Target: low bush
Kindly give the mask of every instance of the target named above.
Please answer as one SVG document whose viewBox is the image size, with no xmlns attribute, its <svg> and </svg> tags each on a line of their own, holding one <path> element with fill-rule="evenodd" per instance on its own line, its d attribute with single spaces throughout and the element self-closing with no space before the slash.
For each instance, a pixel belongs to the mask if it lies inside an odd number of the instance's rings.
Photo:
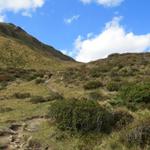
<svg viewBox="0 0 150 150">
<path fill-rule="evenodd" d="M 144 107 L 149 108 L 150 106 L 150 83 L 141 83 L 135 84 L 129 83 L 131 84 L 128 84 L 122 87 L 119 91 L 116 97 L 111 103 L 113 105 L 122 105 L 126 106 L 130 109 L 134 111 L 137 111 L 135 110 L 142 108 L 146 108 Z"/>
<path fill-rule="evenodd" d="M 64 99 L 64 97 L 60 94 L 57 92 L 50 92 L 50 94 L 49 95 L 45 97 L 46 101 L 60 100 Z"/>
<path fill-rule="evenodd" d="M 56 101 L 51 105 L 49 113 L 49 117 L 53 118 L 57 123 L 59 128 L 63 130 L 67 130 L 85 133 L 88 132 L 92 132 L 92 131 L 108 133 L 111 131 L 112 127 L 111 125 L 112 121 L 112 113 L 105 109 L 99 106 L 100 105 L 96 102 L 83 100 L 84 101 L 74 100 L 76 99 L 72 100 Z"/>
<path fill-rule="evenodd" d="M 42 103 L 51 101 L 56 100 L 63 100 L 64 98 L 62 95 L 56 92 L 49 92 L 51 93 L 47 96 L 32 96 L 30 100 L 30 102 L 35 103 Z"/>
<path fill-rule="evenodd" d="M 100 101 L 104 99 L 104 95 L 103 97 L 102 93 L 95 91 L 91 92 L 88 94 L 88 99 L 91 100 L 96 101 Z"/>
<path fill-rule="evenodd" d="M 40 141 L 33 139 L 29 141 L 27 147 L 25 148 L 30 149 L 38 150 L 42 149 L 42 143 L 41 145 Z"/>
<path fill-rule="evenodd" d="M 132 115 L 126 110 L 120 109 L 118 109 L 114 111 L 114 117 L 113 115 L 114 120 L 114 124 L 113 125 L 115 129 L 120 129 L 124 127 L 133 122 L 134 119 Z"/>
<path fill-rule="evenodd" d="M 36 84 L 40 84 L 45 82 L 45 80 L 41 78 L 37 78 L 35 81 Z"/>
<path fill-rule="evenodd" d="M 116 99 L 116 103 L 118 100 L 119 104 L 125 105 L 129 108 L 133 108 L 132 109 L 138 105 L 140 105 L 144 104 L 148 106 L 150 103 L 150 83 L 142 83 L 138 84 L 132 84 L 124 87 L 120 90 L 118 95 Z"/>
<path fill-rule="evenodd" d="M 44 97 L 40 96 L 33 96 L 30 98 L 30 102 L 32 102 L 34 104 L 46 102 L 46 99 Z"/>
<path fill-rule="evenodd" d="M 85 77 L 86 69 L 83 65 L 82 68 L 75 68 L 75 67 L 73 68 L 69 68 L 64 71 L 65 72 L 60 73 L 61 75 L 61 80 L 65 82 L 66 83 L 78 83 L 76 82 L 85 80 L 86 76 Z"/>
<path fill-rule="evenodd" d="M 100 70 L 98 66 L 97 68 L 92 68 L 89 73 L 91 77 L 95 78 L 99 77 L 103 75 L 103 71 Z"/>
<path fill-rule="evenodd" d="M 113 91 L 118 91 L 121 87 L 121 83 L 119 82 L 109 82 L 106 86 L 107 89 L 112 92 Z"/>
<path fill-rule="evenodd" d="M 31 97 L 31 94 L 29 93 L 21 93 L 17 92 L 19 93 L 15 93 L 13 96 L 18 99 L 25 99 Z"/>
<path fill-rule="evenodd" d="M 2 90 L 6 88 L 8 84 L 6 81 L 2 81 L 4 82 L 0 82 L 0 90 Z"/>
<path fill-rule="evenodd" d="M 130 130 L 127 135 L 125 141 L 126 141 L 128 146 L 134 145 L 138 146 L 142 149 L 143 149 L 147 146 L 149 146 L 150 149 L 150 121 L 148 120 L 146 121 L 141 123 L 135 127 Z"/>
<path fill-rule="evenodd" d="M 85 90 L 96 89 L 103 86 L 103 84 L 99 81 L 95 81 L 97 80 L 93 81 L 90 81 L 85 84 L 84 87 Z"/>
<path fill-rule="evenodd" d="M 130 76 L 134 75 L 135 71 L 135 70 L 128 66 L 123 68 L 118 71 L 118 75 L 123 76 Z"/>
</svg>

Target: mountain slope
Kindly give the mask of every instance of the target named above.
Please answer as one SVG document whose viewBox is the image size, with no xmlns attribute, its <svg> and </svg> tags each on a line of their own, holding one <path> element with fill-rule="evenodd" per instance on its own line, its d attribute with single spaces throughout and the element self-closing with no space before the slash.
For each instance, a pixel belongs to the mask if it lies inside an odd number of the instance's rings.
<svg viewBox="0 0 150 150">
<path fill-rule="evenodd" d="M 44 44 L 35 38 L 24 31 L 23 29 L 12 24 L 0 23 L 0 47 L 1 57 L 0 62 L 1 66 L 10 66 L 11 65 L 15 67 L 20 67 L 18 66 L 25 67 L 37 68 L 36 67 L 42 68 L 46 66 L 54 66 L 52 65 L 58 66 L 63 64 L 61 63 L 65 63 L 65 65 L 67 61 L 74 62 L 74 60 L 70 57 L 63 54 L 52 47 Z"/>
</svg>

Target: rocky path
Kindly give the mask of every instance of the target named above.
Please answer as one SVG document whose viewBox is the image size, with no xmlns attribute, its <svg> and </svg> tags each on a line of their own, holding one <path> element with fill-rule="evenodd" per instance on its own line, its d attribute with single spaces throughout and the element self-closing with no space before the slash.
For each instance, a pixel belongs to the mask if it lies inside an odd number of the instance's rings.
<svg viewBox="0 0 150 150">
<path fill-rule="evenodd" d="M 39 126 L 45 121 L 47 121 L 47 119 L 43 118 L 32 118 L 34 119 L 30 119 L 21 124 L 13 124 L 8 128 L 10 129 L 6 129 L 0 132 L 0 150 L 29 150 L 31 149 L 27 147 L 29 147 L 29 143 L 32 139 L 32 137 L 31 136 L 25 139 L 25 133 L 28 132 L 35 132 L 37 131 Z"/>
</svg>

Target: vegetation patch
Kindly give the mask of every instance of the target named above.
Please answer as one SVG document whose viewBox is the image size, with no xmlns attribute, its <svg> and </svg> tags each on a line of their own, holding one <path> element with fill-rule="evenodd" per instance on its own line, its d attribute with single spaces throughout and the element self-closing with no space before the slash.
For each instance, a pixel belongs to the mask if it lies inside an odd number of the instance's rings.
<svg viewBox="0 0 150 150">
<path fill-rule="evenodd" d="M 118 95 L 116 99 L 116 102 L 120 104 L 125 105 L 129 108 L 136 108 L 136 106 L 140 104 L 140 105 L 144 104 L 145 106 L 149 106 L 150 102 L 150 83 L 141 83 L 139 84 L 132 84 L 124 87 L 120 90 Z"/>
<path fill-rule="evenodd" d="M 37 78 L 35 81 L 36 84 L 40 84 L 45 82 L 46 81 L 42 78 Z"/>
<path fill-rule="evenodd" d="M 77 100 L 73 99 L 75 100 L 71 100 L 57 101 L 55 102 L 51 105 L 49 113 L 49 117 L 53 118 L 58 124 L 58 127 L 63 130 L 67 130 L 79 132 L 84 132 L 82 133 L 88 132 L 92 132 L 94 131 L 99 132 L 110 133 L 111 129 L 112 129 L 111 124 L 113 120 L 112 119 L 112 113 L 107 110 L 104 108 L 100 107 L 98 103 L 97 102 L 89 101 L 81 101 Z"/>
<path fill-rule="evenodd" d="M 31 94 L 29 93 L 18 93 L 20 92 L 16 93 L 12 96 L 18 99 L 25 99 L 31 97 Z"/>
<path fill-rule="evenodd" d="M 105 99 L 104 95 L 100 92 L 96 91 L 94 91 L 89 93 L 88 94 L 88 99 L 94 101 L 101 101 Z"/>
<path fill-rule="evenodd" d="M 12 111 L 14 110 L 10 107 L 1 107 L 0 109 L 0 113 L 3 113 Z"/>
<path fill-rule="evenodd" d="M 103 85 L 100 81 L 94 80 L 96 81 L 91 81 L 87 82 L 84 86 L 84 89 L 87 90 L 96 89 L 103 86 Z"/>
<path fill-rule="evenodd" d="M 113 115 L 114 119 L 114 125 L 113 125 L 115 129 L 120 129 L 128 125 L 134 121 L 134 119 L 132 115 L 126 110 L 122 109 L 118 109 L 114 111 L 114 117 Z"/>
<path fill-rule="evenodd" d="M 57 92 L 53 92 L 51 91 L 49 95 L 44 98 L 48 101 L 59 100 L 63 100 L 64 98 L 62 94 L 61 96 L 61 94 Z"/>
<path fill-rule="evenodd" d="M 49 95 L 45 96 L 33 96 L 30 98 L 30 102 L 34 103 L 34 104 L 38 103 L 42 103 L 55 100 L 63 100 L 64 98 L 62 95 L 56 92 L 51 92 Z"/>
<path fill-rule="evenodd" d="M 112 92 L 114 91 L 118 91 L 121 87 L 121 83 L 120 82 L 116 82 L 112 81 L 113 82 L 109 82 L 106 86 L 107 89 Z"/>
<path fill-rule="evenodd" d="M 33 96 L 30 98 L 30 102 L 34 103 L 34 104 L 46 102 L 46 101 L 45 97 L 41 96 Z"/>
<path fill-rule="evenodd" d="M 150 149 L 150 121 L 148 120 L 146 121 L 145 121 L 141 123 L 135 127 L 134 127 L 128 131 L 127 135 L 124 137 L 126 137 L 125 141 L 129 147 L 132 146 L 137 145 L 135 146 L 139 146 L 142 150 L 143 149 L 148 146 L 149 146 Z"/>
</svg>

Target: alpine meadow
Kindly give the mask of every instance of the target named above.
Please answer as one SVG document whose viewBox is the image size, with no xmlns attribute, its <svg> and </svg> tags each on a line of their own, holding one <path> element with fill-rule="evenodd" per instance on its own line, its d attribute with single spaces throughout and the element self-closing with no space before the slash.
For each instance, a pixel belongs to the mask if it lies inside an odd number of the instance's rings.
<svg viewBox="0 0 150 150">
<path fill-rule="evenodd" d="M 150 6 L 149 0 L 127 2 L 127 0 L 70 0 L 70 2 L 66 0 L 59 1 L 57 0 L 22 0 L 22 2 L 18 0 L 0 0 L 0 150 L 150 150 L 150 30 L 148 21 Z M 132 12 L 133 7 L 137 13 Z M 120 24 L 122 19 L 124 25 Z M 49 46 L 51 41 L 53 46 Z M 137 22 L 138 18 L 141 22 Z M 140 14 L 139 10 L 143 11 Z M 112 18 L 112 21 L 107 22 Z"/>
</svg>

